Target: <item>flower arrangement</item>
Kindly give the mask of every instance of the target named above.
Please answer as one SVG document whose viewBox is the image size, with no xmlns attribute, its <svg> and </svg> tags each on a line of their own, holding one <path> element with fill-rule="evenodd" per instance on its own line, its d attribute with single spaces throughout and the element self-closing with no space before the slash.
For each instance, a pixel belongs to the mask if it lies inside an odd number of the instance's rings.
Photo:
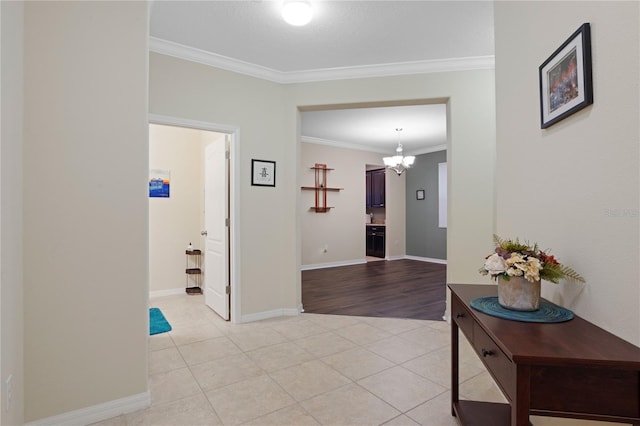
<svg viewBox="0 0 640 426">
<path fill-rule="evenodd" d="M 484 265 L 479 272 L 483 275 L 489 275 L 496 280 L 501 276 L 506 281 L 515 276 L 521 276 L 530 282 L 544 280 L 554 283 L 558 283 L 560 279 L 564 279 L 581 282 L 585 281 L 583 277 L 574 270 L 559 263 L 553 255 L 539 249 L 537 243 L 532 246 L 528 243 L 521 243 L 518 239 L 512 240 L 506 240 L 494 235 L 495 252 L 486 257 Z"/>
</svg>

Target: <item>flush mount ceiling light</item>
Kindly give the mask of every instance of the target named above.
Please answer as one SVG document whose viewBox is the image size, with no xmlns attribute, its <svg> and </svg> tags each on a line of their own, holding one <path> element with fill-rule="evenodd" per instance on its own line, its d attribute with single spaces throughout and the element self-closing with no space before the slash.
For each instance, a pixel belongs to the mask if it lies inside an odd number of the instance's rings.
<svg viewBox="0 0 640 426">
<path fill-rule="evenodd" d="M 395 171 L 397 175 L 401 175 L 405 170 L 411 167 L 415 160 L 415 156 L 403 156 L 403 148 L 400 142 L 400 132 L 404 129 L 400 128 L 395 128 L 398 135 L 398 146 L 396 150 L 396 155 L 391 157 L 384 157 L 383 160 L 386 167 L 390 169 Z"/>
<path fill-rule="evenodd" d="M 291 25 L 296 26 L 302 26 L 307 24 L 311 21 L 313 13 L 312 7 L 309 1 L 305 0 L 285 0 L 281 13 L 284 20 Z"/>
</svg>

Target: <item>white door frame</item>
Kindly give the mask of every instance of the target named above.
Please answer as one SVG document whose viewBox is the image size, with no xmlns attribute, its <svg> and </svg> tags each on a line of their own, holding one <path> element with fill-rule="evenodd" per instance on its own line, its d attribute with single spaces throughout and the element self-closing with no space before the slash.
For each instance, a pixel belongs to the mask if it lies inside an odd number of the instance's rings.
<svg viewBox="0 0 640 426">
<path fill-rule="evenodd" d="M 229 189 L 229 202 L 230 230 L 229 243 L 231 248 L 230 253 L 230 280 L 229 284 L 231 288 L 231 323 L 238 323 L 241 319 L 241 300 L 239 252 L 240 231 L 239 198 L 240 192 L 239 185 L 240 181 L 239 177 L 240 165 L 239 159 L 240 145 L 240 131 L 238 127 L 215 123 L 199 121 L 176 117 L 153 114 L 149 113 L 148 118 L 149 124 L 155 124 L 189 128 L 228 134 L 233 135 L 229 148 L 230 152 L 229 175 L 230 182 Z"/>
</svg>

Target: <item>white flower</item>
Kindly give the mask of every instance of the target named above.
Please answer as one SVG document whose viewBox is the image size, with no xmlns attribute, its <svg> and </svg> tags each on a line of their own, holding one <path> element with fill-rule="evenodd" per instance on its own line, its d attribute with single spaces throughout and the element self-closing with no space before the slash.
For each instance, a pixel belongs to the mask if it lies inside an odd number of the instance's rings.
<svg viewBox="0 0 640 426">
<path fill-rule="evenodd" d="M 527 258 L 527 263 L 524 270 L 526 279 L 531 282 L 539 281 L 540 279 L 539 273 L 542 268 L 542 265 L 538 258 L 532 257 Z"/>
<path fill-rule="evenodd" d="M 518 253 L 511 253 L 511 254 L 510 258 L 505 261 L 506 265 L 510 267 L 520 267 L 518 264 L 525 262 L 525 261 L 522 255 Z"/>
<path fill-rule="evenodd" d="M 510 268 L 506 271 L 509 276 L 521 276 L 523 275 L 523 271 L 517 267 L 516 268 L 515 266 Z"/>
<path fill-rule="evenodd" d="M 489 272 L 489 274 L 493 276 L 495 275 L 499 275 L 505 272 L 506 267 L 504 259 L 496 253 L 494 253 L 485 260 L 484 269 Z"/>
</svg>

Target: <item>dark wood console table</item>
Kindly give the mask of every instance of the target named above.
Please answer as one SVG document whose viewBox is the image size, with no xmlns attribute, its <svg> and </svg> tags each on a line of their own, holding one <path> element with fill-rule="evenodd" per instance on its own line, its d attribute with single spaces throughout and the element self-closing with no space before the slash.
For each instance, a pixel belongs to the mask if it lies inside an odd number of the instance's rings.
<svg viewBox="0 0 640 426">
<path fill-rule="evenodd" d="M 451 293 L 452 381 L 452 413 L 461 425 L 529 426 L 529 414 L 626 423 L 640 426 L 640 348 L 629 343 L 577 316 L 568 322 L 547 324 L 518 322 L 498 318 L 477 311 L 470 307 L 470 302 L 477 297 L 497 295 L 496 285 L 480 285 L 450 284 Z M 460 400 L 458 363 L 459 351 L 458 330 L 462 331 L 509 402 L 505 404 Z"/>
</svg>

